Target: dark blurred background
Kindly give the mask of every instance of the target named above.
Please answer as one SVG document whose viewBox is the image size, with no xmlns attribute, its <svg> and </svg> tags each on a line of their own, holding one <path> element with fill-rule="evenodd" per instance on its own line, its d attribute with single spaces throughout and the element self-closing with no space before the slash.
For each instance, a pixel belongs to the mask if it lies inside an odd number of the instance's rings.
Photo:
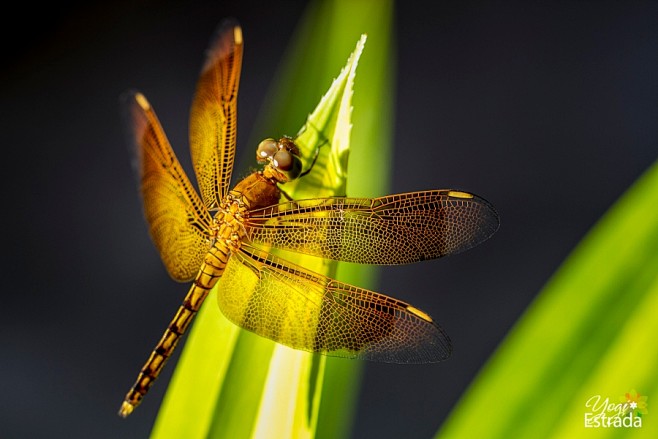
<svg viewBox="0 0 658 439">
<path fill-rule="evenodd" d="M 0 316 L 0 438 L 147 438 L 174 364 L 170 365 L 138 412 L 125 421 L 115 415 L 126 390 L 189 287 L 170 281 L 147 234 L 119 118 L 118 95 L 127 88 L 139 88 L 149 97 L 185 167 L 189 165 L 187 139 L 188 110 L 206 44 L 222 17 L 236 16 L 243 25 L 246 47 L 240 93 L 239 150 L 252 152 L 253 146 L 245 144 L 276 68 L 305 9 L 305 2 L 232 1 L 178 3 L 171 1 L 114 2 L 105 4 L 47 3 L 17 5 L 15 12 L 7 12 L 3 34 L 0 119 L 3 138 L 2 266 L 4 283 Z M 428 310 L 450 334 L 455 348 L 451 360 L 437 365 L 410 366 L 367 364 L 353 437 L 422 438 L 433 435 L 476 373 L 553 272 L 597 219 L 658 156 L 658 20 L 658 2 L 533 2 L 488 4 L 404 1 L 396 6 L 397 77 L 393 192 L 452 187 L 472 191 L 490 200 L 499 210 L 503 225 L 490 241 L 466 253 L 444 260 L 382 270 L 381 290 Z"/>
</svg>

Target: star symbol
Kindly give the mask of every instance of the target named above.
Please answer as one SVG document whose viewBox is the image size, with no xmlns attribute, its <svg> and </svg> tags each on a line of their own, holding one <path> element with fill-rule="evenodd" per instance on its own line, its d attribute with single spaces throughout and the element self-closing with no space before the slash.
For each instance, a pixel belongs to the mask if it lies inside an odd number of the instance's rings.
<svg viewBox="0 0 658 439">
<path fill-rule="evenodd" d="M 637 403 L 634 401 L 630 403 L 631 410 L 632 409 L 636 409 L 637 407 Z"/>
</svg>

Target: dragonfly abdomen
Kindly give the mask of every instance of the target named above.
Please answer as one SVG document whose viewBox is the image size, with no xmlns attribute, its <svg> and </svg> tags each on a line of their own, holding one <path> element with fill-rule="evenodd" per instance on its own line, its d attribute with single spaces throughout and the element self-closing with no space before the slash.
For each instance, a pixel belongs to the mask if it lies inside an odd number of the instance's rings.
<svg viewBox="0 0 658 439">
<path fill-rule="evenodd" d="M 126 395 L 119 412 L 120 417 L 127 417 L 141 401 L 159 375 L 166 362 L 173 352 L 181 337 L 185 332 L 210 291 L 224 271 L 228 258 L 228 248 L 218 242 L 209 251 L 190 289 L 183 302 L 147 361 L 142 368 L 135 383 Z"/>
</svg>

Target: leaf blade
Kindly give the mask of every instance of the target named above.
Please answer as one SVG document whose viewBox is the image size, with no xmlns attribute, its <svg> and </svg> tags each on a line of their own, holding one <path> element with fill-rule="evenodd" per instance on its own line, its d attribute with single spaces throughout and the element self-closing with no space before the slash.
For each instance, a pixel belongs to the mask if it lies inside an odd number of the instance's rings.
<svg viewBox="0 0 658 439">
<path fill-rule="evenodd" d="M 436 437 L 454 437 L 468 432 L 473 435 L 484 434 L 488 437 L 505 437 L 529 435 L 536 437 L 577 437 L 592 431 L 584 428 L 585 401 L 593 395 L 616 397 L 633 388 L 646 392 L 658 388 L 658 379 L 646 371 L 658 368 L 658 357 L 648 341 L 658 338 L 658 323 L 643 317 L 642 334 L 634 334 L 638 327 L 635 317 L 646 315 L 644 307 L 654 308 L 658 299 L 658 275 L 655 269 L 658 265 L 658 190 L 658 164 L 654 164 L 609 210 L 574 250 L 512 330 L 474 381 L 439 432 Z M 513 401 L 506 401 L 506 410 L 494 417 L 485 426 L 473 426 L 474 416 L 500 404 L 501 395 L 514 395 Z M 656 430 L 651 427 L 642 430 L 606 431 L 616 436 L 652 437 Z M 629 362 L 626 356 L 633 352 L 643 356 L 642 365 L 628 369 L 618 367 Z M 605 433 L 595 428 L 598 437 Z"/>
</svg>

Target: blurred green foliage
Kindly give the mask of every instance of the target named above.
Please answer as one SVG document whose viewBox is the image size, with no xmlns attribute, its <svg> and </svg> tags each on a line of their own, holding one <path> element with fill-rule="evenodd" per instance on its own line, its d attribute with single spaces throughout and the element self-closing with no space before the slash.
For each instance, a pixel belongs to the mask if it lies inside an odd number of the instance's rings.
<svg viewBox="0 0 658 439">
<path fill-rule="evenodd" d="M 652 400 L 658 393 L 658 233 L 658 164 L 655 164 L 632 186 L 600 220 L 571 254 L 511 331 L 479 374 L 438 433 L 436 438 L 627 438 L 658 438 L 658 423 L 653 419 Z M 625 394 L 636 389 L 640 395 L 648 396 L 648 412 L 644 416 L 641 428 L 585 427 L 585 413 L 598 412 L 585 406 L 589 399 L 598 395 L 616 405 L 627 398 Z"/>
</svg>

